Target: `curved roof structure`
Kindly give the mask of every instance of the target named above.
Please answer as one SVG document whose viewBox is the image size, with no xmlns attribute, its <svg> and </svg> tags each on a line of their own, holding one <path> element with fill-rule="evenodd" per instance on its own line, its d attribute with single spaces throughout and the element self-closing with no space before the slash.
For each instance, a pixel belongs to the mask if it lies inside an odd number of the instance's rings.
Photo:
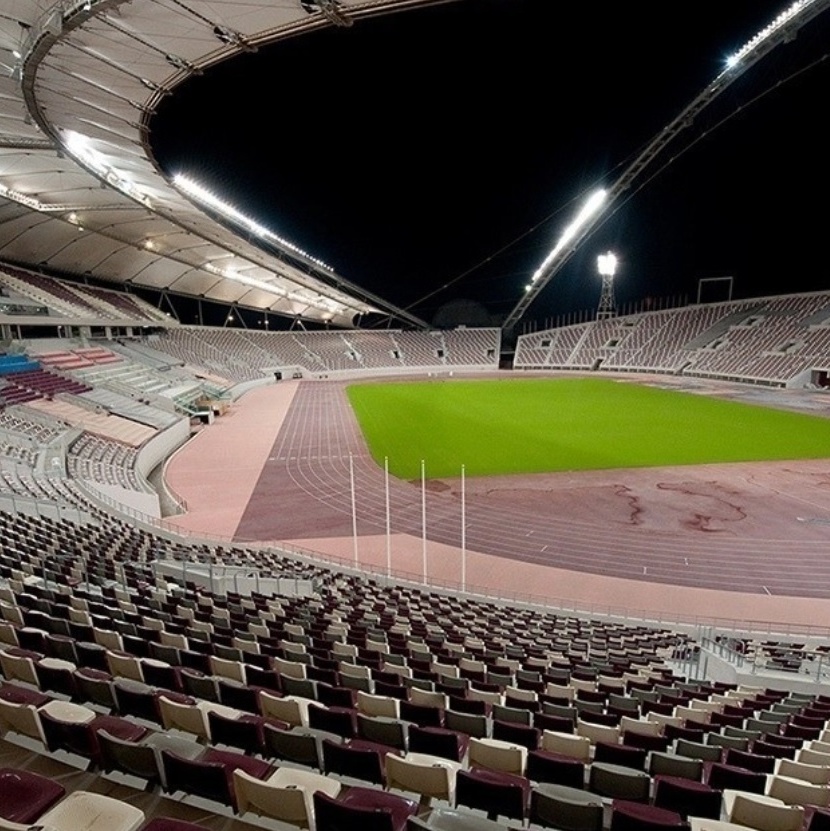
<svg viewBox="0 0 830 831">
<path fill-rule="evenodd" d="M 241 217 L 221 219 L 214 206 L 174 185 L 155 164 L 148 142 L 148 124 L 159 101 L 191 75 L 245 51 L 324 26 L 346 26 L 359 17 L 429 5 L 441 0 L 5 0 L 0 11 L 0 260 L 39 267 L 49 271 L 171 292 L 339 326 L 351 326 L 360 315 L 381 311 L 418 326 L 422 321 L 351 284 L 322 263 Z"/>
</svg>

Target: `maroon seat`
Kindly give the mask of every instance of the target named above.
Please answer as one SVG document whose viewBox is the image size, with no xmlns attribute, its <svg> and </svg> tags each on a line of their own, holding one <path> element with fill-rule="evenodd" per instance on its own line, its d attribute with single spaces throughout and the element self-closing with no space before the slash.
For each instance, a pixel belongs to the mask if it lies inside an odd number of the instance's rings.
<svg viewBox="0 0 830 831">
<path fill-rule="evenodd" d="M 489 819 L 496 820 L 499 815 L 523 821 L 527 812 L 530 790 L 529 780 L 522 776 L 474 767 L 469 770 L 459 770 L 456 779 L 456 805 L 463 805 L 487 812 Z"/>
<path fill-rule="evenodd" d="M 168 793 L 182 792 L 200 796 L 234 807 L 234 793 L 231 786 L 232 772 L 229 778 L 225 765 L 220 761 L 208 762 L 198 759 L 188 759 L 162 749 L 161 754 L 161 763 L 164 774 L 162 778 L 164 790 Z"/>
<path fill-rule="evenodd" d="M 398 754 L 398 751 L 388 746 L 362 739 L 350 739 L 341 744 L 325 738 L 322 743 L 324 773 L 332 772 L 352 777 L 383 786 L 385 782 L 385 756 L 389 753 Z"/>
<path fill-rule="evenodd" d="M 623 734 L 623 744 L 630 747 L 640 748 L 647 751 L 666 752 L 670 741 L 666 736 L 653 735 L 626 730 Z"/>
<path fill-rule="evenodd" d="M 777 758 L 785 758 L 794 759 L 797 751 L 802 743 L 800 740 L 794 745 L 779 743 L 778 739 L 784 739 L 787 737 L 779 737 L 767 736 L 767 740 L 756 739 L 752 745 L 752 750 L 755 754 L 770 756 Z M 773 737 L 777 741 L 772 741 Z"/>
<path fill-rule="evenodd" d="M 721 814 L 722 800 L 722 792 L 713 788 L 706 784 L 682 777 L 658 775 L 655 780 L 654 806 L 677 812 L 685 819 L 690 815 L 713 819 L 719 819 Z"/>
<path fill-rule="evenodd" d="M 115 716 L 105 715 L 99 715 L 94 718 L 90 725 L 93 732 L 103 729 L 111 735 L 123 741 L 136 742 L 143 738 L 149 731 L 144 727 L 126 719 Z"/>
<path fill-rule="evenodd" d="M 682 816 L 677 812 L 640 803 L 621 800 L 616 800 L 612 803 L 611 814 L 610 831 L 662 831 L 670 829 L 684 829 L 688 826 Z"/>
<path fill-rule="evenodd" d="M 537 728 L 511 722 L 494 720 L 492 730 L 492 738 L 499 740 L 508 742 L 525 747 L 529 751 L 539 749 L 541 731 Z"/>
<path fill-rule="evenodd" d="M 712 763 L 708 771 L 707 784 L 717 790 L 733 789 L 746 791 L 751 793 L 764 794 L 766 785 L 766 777 L 764 773 L 755 772 L 742 768 L 719 763 Z"/>
<path fill-rule="evenodd" d="M 13 704 L 22 704 L 31 705 L 38 708 L 52 700 L 51 697 L 36 690 L 20 686 L 10 682 L 4 682 L 0 688 L 0 699 Z"/>
<path fill-rule="evenodd" d="M 44 776 L 26 771 L 9 768 L 2 768 L 0 775 L 0 818 L 12 822 L 27 825 L 35 822 L 53 805 L 65 795 L 65 789 L 59 784 Z"/>
<path fill-rule="evenodd" d="M 425 753 L 460 762 L 465 755 L 469 741 L 469 737 L 455 731 L 440 727 L 420 726 L 413 724 L 408 729 L 409 748 L 411 752 Z"/>
<path fill-rule="evenodd" d="M 742 728 L 746 716 L 742 713 L 736 714 L 721 712 L 712 712 L 710 715 L 710 721 L 712 725 L 721 726 L 730 726 L 738 728 Z"/>
<path fill-rule="evenodd" d="M 399 717 L 403 720 L 416 724 L 421 727 L 429 727 L 440 728 L 444 726 L 444 710 L 440 707 L 428 705 L 417 704 L 404 700 L 399 704 Z"/>
<path fill-rule="evenodd" d="M 647 751 L 642 748 L 606 742 L 598 742 L 595 746 L 594 761 L 608 763 L 632 768 L 640 771 L 644 770 Z"/>
<path fill-rule="evenodd" d="M 211 763 L 219 762 L 225 766 L 231 777 L 234 770 L 240 769 L 252 777 L 259 779 L 265 779 L 272 771 L 272 766 L 267 762 L 237 752 L 218 750 L 214 748 L 210 748 L 200 757 L 200 761 Z"/>
<path fill-rule="evenodd" d="M 185 821 L 166 817 L 158 817 L 151 820 L 141 827 L 140 831 L 206 831 L 205 826 L 199 825 Z"/>
<path fill-rule="evenodd" d="M 375 789 L 355 787 L 349 789 L 345 795 L 336 800 L 319 791 L 313 793 L 313 798 L 317 831 L 343 831 L 343 829 L 360 829 L 360 831 L 404 831 L 409 818 L 418 812 L 418 803 L 400 796 Z"/>
<path fill-rule="evenodd" d="M 700 743 L 704 741 L 705 734 L 703 730 L 697 728 L 693 728 L 671 724 L 667 724 L 664 730 L 664 734 L 671 742 L 680 739 Z"/>
<path fill-rule="evenodd" d="M 532 782 L 550 783 L 579 789 L 583 789 L 585 781 L 585 765 L 582 761 L 545 750 L 531 750 L 527 755 L 526 778 Z"/>
<path fill-rule="evenodd" d="M 743 768 L 756 772 L 765 773 L 773 773 L 775 768 L 776 759 L 774 756 L 762 755 L 760 753 L 744 751 L 733 748 L 727 748 L 724 758 L 725 764 Z"/>
</svg>

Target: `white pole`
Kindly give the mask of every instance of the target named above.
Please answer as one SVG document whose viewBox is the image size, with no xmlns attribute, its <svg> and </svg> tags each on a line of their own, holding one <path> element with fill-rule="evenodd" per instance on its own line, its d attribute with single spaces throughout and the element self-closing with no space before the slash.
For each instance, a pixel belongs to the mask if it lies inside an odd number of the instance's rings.
<svg viewBox="0 0 830 831">
<path fill-rule="evenodd" d="M 426 497 L 425 474 L 425 461 L 421 460 L 422 519 L 422 549 L 423 571 L 423 583 L 427 584 L 427 548 L 426 525 Z"/>
<path fill-rule="evenodd" d="M 391 577 L 391 531 L 390 508 L 389 477 L 389 472 L 388 457 L 385 457 L 384 462 L 385 486 L 386 529 L 386 549 L 387 571 L 387 577 Z"/>
<path fill-rule="evenodd" d="M 462 464 L 461 471 L 461 566 L 461 588 L 462 592 L 466 592 L 466 500 L 465 477 L 465 466 Z"/>
<path fill-rule="evenodd" d="M 350 452 L 349 457 L 350 483 L 351 493 L 352 520 L 354 557 L 354 566 L 358 567 L 358 553 L 357 530 L 356 499 L 354 472 L 353 457 Z"/>
</svg>

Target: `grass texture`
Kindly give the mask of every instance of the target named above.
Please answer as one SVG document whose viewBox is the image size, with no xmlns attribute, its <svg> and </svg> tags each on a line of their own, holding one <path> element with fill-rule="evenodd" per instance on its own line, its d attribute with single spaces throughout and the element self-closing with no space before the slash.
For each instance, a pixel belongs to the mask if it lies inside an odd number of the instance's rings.
<svg viewBox="0 0 830 831">
<path fill-rule="evenodd" d="M 830 420 L 823 418 L 620 381 L 582 378 L 576 379 L 459 380 L 352 385 L 346 391 L 375 461 L 382 466 L 388 456 L 390 473 L 403 479 L 419 479 L 423 459 L 427 478 L 457 477 L 463 464 L 467 476 L 476 476 L 594 469 L 830 457 Z"/>
</svg>

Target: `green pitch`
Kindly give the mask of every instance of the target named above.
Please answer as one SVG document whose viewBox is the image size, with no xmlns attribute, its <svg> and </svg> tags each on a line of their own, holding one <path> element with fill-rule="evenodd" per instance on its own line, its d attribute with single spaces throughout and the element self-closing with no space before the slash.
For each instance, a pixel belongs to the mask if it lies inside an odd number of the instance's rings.
<svg viewBox="0 0 830 831">
<path fill-rule="evenodd" d="M 348 387 L 347 393 L 374 458 L 380 466 L 388 456 L 390 473 L 401 478 L 419 479 L 421 460 L 425 460 L 427 478 L 459 476 L 462 464 L 469 476 L 631 467 L 830 457 L 830 423 L 828 419 L 618 381 L 580 378 L 361 384 Z"/>
</svg>

